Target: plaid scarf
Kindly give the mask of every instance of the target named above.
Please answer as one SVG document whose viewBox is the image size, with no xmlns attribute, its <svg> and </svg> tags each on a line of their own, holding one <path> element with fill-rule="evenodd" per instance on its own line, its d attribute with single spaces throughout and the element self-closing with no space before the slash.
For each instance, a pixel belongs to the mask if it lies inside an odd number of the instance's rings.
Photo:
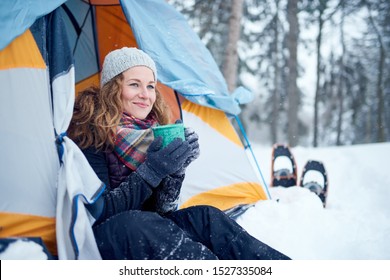
<svg viewBox="0 0 390 280">
<path fill-rule="evenodd" d="M 139 165 L 145 161 L 146 153 L 149 146 L 154 139 L 153 133 L 151 128 L 157 125 L 157 121 L 151 113 L 146 119 L 141 120 L 127 114 L 123 113 L 118 127 L 117 132 L 114 150 L 115 153 L 124 164 L 129 168 L 135 171 Z"/>
</svg>

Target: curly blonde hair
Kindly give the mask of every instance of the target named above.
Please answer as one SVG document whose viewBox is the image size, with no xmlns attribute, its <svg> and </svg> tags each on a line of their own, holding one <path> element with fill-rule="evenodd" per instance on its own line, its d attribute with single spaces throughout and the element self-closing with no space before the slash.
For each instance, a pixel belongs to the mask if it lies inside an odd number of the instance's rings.
<svg viewBox="0 0 390 280">
<path fill-rule="evenodd" d="M 113 148 L 115 141 L 116 129 L 119 124 L 123 111 L 122 98 L 121 100 L 123 78 L 123 74 L 119 74 L 104 85 L 101 89 L 97 87 L 91 87 L 79 93 L 76 99 L 72 119 L 67 134 L 82 150 L 92 146 L 99 150 L 109 150 Z M 170 110 L 160 94 L 156 88 L 156 100 L 151 111 L 155 116 L 160 125 L 168 124 L 170 121 Z"/>
</svg>

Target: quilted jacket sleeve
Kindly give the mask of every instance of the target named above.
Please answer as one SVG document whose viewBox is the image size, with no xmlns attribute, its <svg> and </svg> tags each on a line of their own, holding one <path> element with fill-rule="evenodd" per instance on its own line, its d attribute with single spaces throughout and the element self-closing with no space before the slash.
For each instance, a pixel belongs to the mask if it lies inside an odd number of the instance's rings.
<svg viewBox="0 0 390 280">
<path fill-rule="evenodd" d="M 99 178 L 106 184 L 106 190 L 102 197 L 105 202 L 97 204 L 100 209 L 93 209 L 93 213 L 101 213 L 96 217 L 98 223 L 118 213 L 129 210 L 140 210 L 144 209 L 146 201 L 150 198 L 153 192 L 152 187 L 136 172 L 132 172 L 116 189 L 111 189 L 109 183 L 109 176 L 105 153 L 101 151 L 98 151 L 92 148 L 88 148 L 83 151 L 87 159 Z"/>
</svg>

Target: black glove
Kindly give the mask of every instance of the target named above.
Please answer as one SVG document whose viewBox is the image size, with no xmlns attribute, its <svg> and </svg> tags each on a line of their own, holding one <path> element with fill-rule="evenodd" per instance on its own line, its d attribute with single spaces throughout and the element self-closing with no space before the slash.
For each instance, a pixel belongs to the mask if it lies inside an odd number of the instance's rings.
<svg viewBox="0 0 390 280">
<path fill-rule="evenodd" d="M 189 164 L 199 157 L 200 153 L 199 143 L 198 141 L 199 137 L 198 137 L 197 133 L 190 128 L 186 127 L 185 130 L 185 136 L 186 142 L 188 142 L 191 149 L 188 155 L 188 156 L 184 162 L 183 166 L 176 172 L 172 175 L 182 175 L 185 173 L 185 169 L 189 166 Z"/>
<path fill-rule="evenodd" d="M 140 176 L 152 186 L 154 187 L 158 186 L 162 179 L 169 175 L 174 173 L 181 169 L 183 165 L 188 158 L 191 151 L 191 148 L 189 142 L 178 138 L 173 141 L 168 145 L 164 148 L 161 149 L 162 145 L 162 137 L 157 137 L 151 144 L 148 149 L 145 162 L 138 167 L 136 171 Z"/>
<path fill-rule="evenodd" d="M 155 203 L 155 208 L 158 213 L 162 215 L 166 214 L 173 211 L 177 210 L 180 193 L 184 177 L 185 176 L 177 177 L 172 176 L 168 176 L 163 179 L 158 188 L 156 188 L 155 195 L 156 198 Z"/>
<path fill-rule="evenodd" d="M 199 140 L 198 134 L 190 128 L 186 127 L 188 128 L 185 128 L 185 138 L 188 142 L 191 148 L 191 152 L 190 152 L 189 156 L 185 162 L 184 165 L 185 168 L 193 161 L 199 157 L 200 153 L 200 149 L 198 140 Z"/>
</svg>

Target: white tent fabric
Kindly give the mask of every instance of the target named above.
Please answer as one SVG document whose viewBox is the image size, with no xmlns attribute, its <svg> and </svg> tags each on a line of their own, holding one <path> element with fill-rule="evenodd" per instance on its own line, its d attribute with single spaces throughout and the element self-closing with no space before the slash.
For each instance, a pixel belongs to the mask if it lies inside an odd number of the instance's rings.
<svg viewBox="0 0 390 280">
<path fill-rule="evenodd" d="M 85 207 L 84 203 L 93 203 L 101 194 L 103 188 L 100 188 L 102 183 L 92 169 L 82 153 L 75 143 L 62 133 L 67 130 L 69 125 L 73 111 L 74 97 L 74 68 L 72 67 L 68 73 L 64 73 L 55 79 L 52 83 L 54 118 L 55 129 L 58 135 L 57 139 L 63 149 L 62 160 L 58 175 L 57 207 L 56 220 L 57 246 L 59 259 L 101 259 L 101 257 L 93 234 L 92 227 L 94 220 Z"/>
<path fill-rule="evenodd" d="M 200 193 L 215 189 L 219 186 L 225 186 L 247 182 L 258 182 L 258 178 L 254 172 L 252 172 L 252 167 L 250 161 L 245 156 L 244 161 L 242 158 L 245 154 L 242 147 L 231 141 L 223 135 L 211 127 L 206 125 L 201 119 L 194 114 L 183 111 L 183 118 L 185 122 L 190 124 L 192 129 L 196 131 L 199 136 L 199 143 L 201 150 L 199 158 L 192 163 L 188 168 L 181 192 L 180 201 L 180 205 L 192 197 Z M 206 153 L 202 153 L 202 146 L 211 145 L 207 143 L 214 143 L 213 149 L 208 149 Z M 231 159 L 227 161 L 221 161 L 221 158 Z M 235 161 L 238 157 L 242 160 Z M 210 168 L 205 169 L 206 165 Z"/>
<path fill-rule="evenodd" d="M 21 213 L 28 213 L 32 215 L 42 216 L 50 218 L 55 216 L 55 206 L 56 191 L 55 184 L 59 167 L 57 152 L 54 143 L 55 136 L 52 127 L 52 117 L 50 108 L 49 95 L 47 90 L 48 80 L 46 69 L 15 68 L 17 69 L 0 69 L 0 76 L 0 124 L 0 176 L 1 180 L 0 195 L 2 199 L 0 205 L 0 212 Z M 33 203 L 40 200 L 39 204 Z"/>
</svg>

